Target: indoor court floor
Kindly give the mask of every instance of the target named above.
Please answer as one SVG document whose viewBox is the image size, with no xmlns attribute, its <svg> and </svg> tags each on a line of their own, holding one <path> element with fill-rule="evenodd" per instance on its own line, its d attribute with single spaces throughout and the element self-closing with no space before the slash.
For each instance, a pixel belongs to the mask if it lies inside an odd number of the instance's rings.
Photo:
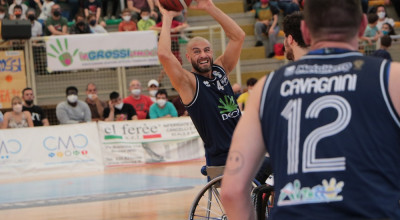
<svg viewBox="0 0 400 220">
<path fill-rule="evenodd" d="M 104 172 L 81 173 L 76 175 L 54 175 L 22 178 L 4 181 L 0 179 L 0 220 L 123 220 L 133 219 L 138 220 L 179 220 L 188 219 L 189 209 L 194 198 L 206 181 L 206 177 L 202 176 L 200 169 L 205 163 L 204 159 L 175 163 L 152 164 L 141 166 L 119 167 L 106 168 Z"/>
</svg>

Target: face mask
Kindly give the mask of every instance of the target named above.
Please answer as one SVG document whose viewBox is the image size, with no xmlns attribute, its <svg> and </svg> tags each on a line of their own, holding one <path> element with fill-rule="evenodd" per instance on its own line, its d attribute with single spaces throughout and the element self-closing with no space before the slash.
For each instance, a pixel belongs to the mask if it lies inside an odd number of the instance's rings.
<svg viewBox="0 0 400 220">
<path fill-rule="evenodd" d="M 79 21 L 78 23 L 77 21 L 77 26 L 84 26 L 85 22 L 84 24 L 84 21 Z"/>
<path fill-rule="evenodd" d="M 29 105 L 33 104 L 33 100 L 27 100 L 25 101 L 26 105 L 31 106 Z"/>
<path fill-rule="evenodd" d="M 388 31 L 384 30 L 382 30 L 383 35 L 388 35 L 390 33 Z"/>
<path fill-rule="evenodd" d="M 148 20 L 149 18 L 149 16 L 143 16 L 142 19 L 144 20 Z"/>
<path fill-rule="evenodd" d="M 130 91 L 132 92 L 131 93 L 136 96 L 141 94 L 141 90 L 139 89 L 134 89 Z"/>
<path fill-rule="evenodd" d="M 93 94 L 88 94 L 87 97 L 91 100 L 93 100 Z"/>
<path fill-rule="evenodd" d="M 15 18 L 21 18 L 21 13 L 18 12 L 17 14 L 17 12 L 13 14 L 17 17 Z"/>
<path fill-rule="evenodd" d="M 127 22 L 131 20 L 131 16 L 123 16 L 123 20 Z"/>
<path fill-rule="evenodd" d="M 3 19 L 5 16 L 5 14 L 0 14 L 0 19 Z"/>
<path fill-rule="evenodd" d="M 35 15 L 30 14 L 29 16 L 28 14 L 28 18 L 30 21 L 34 21 L 35 19 Z"/>
<path fill-rule="evenodd" d="M 21 5 L 22 1 L 23 0 L 17 0 L 14 2 L 18 5 Z"/>
<path fill-rule="evenodd" d="M 68 102 L 72 103 L 76 103 L 78 99 L 78 96 L 76 95 L 71 95 L 67 96 L 67 98 Z"/>
<path fill-rule="evenodd" d="M 119 110 L 121 110 L 123 106 L 123 103 L 122 102 L 119 104 L 114 105 L 115 108 Z"/>
<path fill-rule="evenodd" d="M 381 19 L 385 18 L 386 14 L 385 12 L 379 12 L 377 13 L 379 18 Z"/>
<path fill-rule="evenodd" d="M 157 90 L 150 90 L 149 93 L 152 97 L 155 97 L 157 92 L 159 91 Z"/>
<path fill-rule="evenodd" d="M 22 104 L 17 104 L 13 106 L 13 111 L 18 113 L 22 112 Z"/>
<path fill-rule="evenodd" d="M 61 14 L 62 13 L 58 10 L 55 10 L 53 13 L 53 14 L 55 17 L 59 17 Z"/>
<path fill-rule="evenodd" d="M 156 103 L 161 107 L 165 106 L 165 105 L 167 101 L 164 99 L 158 99 L 157 98 Z"/>
<path fill-rule="evenodd" d="M 96 24 L 96 20 L 92 20 L 88 23 L 92 26 L 95 26 Z"/>
</svg>

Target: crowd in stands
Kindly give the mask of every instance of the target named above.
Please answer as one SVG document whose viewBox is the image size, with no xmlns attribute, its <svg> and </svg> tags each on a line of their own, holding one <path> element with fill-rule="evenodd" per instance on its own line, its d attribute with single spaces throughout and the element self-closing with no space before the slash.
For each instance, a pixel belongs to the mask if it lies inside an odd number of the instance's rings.
<svg viewBox="0 0 400 220">
<path fill-rule="evenodd" d="M 71 124 L 88 122 L 93 121 L 114 121 L 135 120 L 165 118 L 187 116 L 188 114 L 178 96 L 170 103 L 166 90 L 159 88 L 160 84 L 157 80 L 151 79 L 148 83 L 148 89 L 149 96 L 143 94 L 141 82 L 135 79 L 130 82 L 129 86 L 130 96 L 122 98 L 119 93 L 114 91 L 110 93 L 108 101 L 101 100 L 98 96 L 97 86 L 93 83 L 88 83 L 86 89 L 86 100 L 79 100 L 78 95 L 78 89 L 74 86 L 67 87 L 65 91 L 66 99 L 57 104 L 55 111 L 57 119 L 60 124 Z M 34 98 L 34 94 L 32 88 L 25 88 L 22 92 L 21 96 L 14 96 L 11 101 L 12 109 L 4 114 L 0 111 L 0 128 L 18 128 L 50 125 L 49 121 L 45 113 L 41 107 L 33 104 Z"/>
</svg>

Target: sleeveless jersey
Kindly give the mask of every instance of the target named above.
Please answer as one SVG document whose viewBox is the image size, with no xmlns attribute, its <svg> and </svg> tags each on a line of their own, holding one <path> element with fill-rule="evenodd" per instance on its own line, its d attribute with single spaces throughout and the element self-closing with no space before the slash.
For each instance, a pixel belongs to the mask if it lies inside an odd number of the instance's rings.
<svg viewBox="0 0 400 220">
<path fill-rule="evenodd" d="M 390 63 L 382 59 L 362 56 L 360 53 L 328 48 L 311 52 L 300 60 L 283 67 L 268 76 L 263 89 L 260 107 L 260 118 L 262 126 L 262 133 L 267 150 L 270 154 L 275 175 L 275 205 L 272 211 L 272 219 L 381 219 L 385 218 L 400 219 L 400 120 L 390 100 L 388 89 L 388 80 Z"/>
<path fill-rule="evenodd" d="M 204 143 L 207 166 L 220 166 L 225 165 L 226 160 L 230 146 L 233 132 L 239 120 L 241 113 L 234 96 L 233 91 L 226 74 L 223 68 L 214 64 L 212 70 L 213 80 L 194 73 L 196 80 L 196 93 L 192 102 L 185 106 L 198 132 Z"/>
</svg>

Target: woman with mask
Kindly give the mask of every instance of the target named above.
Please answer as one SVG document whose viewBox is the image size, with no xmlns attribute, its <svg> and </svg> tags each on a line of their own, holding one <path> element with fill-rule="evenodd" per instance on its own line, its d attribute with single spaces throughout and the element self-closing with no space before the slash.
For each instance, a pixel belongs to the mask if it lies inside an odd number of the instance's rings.
<svg viewBox="0 0 400 220">
<path fill-rule="evenodd" d="M 388 17 L 386 11 L 385 7 L 382 5 L 378 5 L 376 9 L 376 12 L 379 18 L 378 20 L 377 27 L 379 30 L 381 29 L 383 24 L 385 23 L 389 23 L 393 28 L 394 24 L 395 24 L 393 19 Z"/>
<path fill-rule="evenodd" d="M 18 128 L 29 127 L 33 127 L 33 123 L 30 112 L 28 111 L 22 111 L 22 100 L 19 96 L 14 96 L 11 101 L 12 108 L 13 110 L 4 114 L 4 118 L 2 126 L 3 129 L 8 128 Z"/>
<path fill-rule="evenodd" d="M 382 28 L 380 30 L 383 36 L 387 35 L 391 36 L 389 35 L 396 35 L 395 31 L 394 30 L 393 26 L 388 23 L 384 23 L 382 26 Z"/>
</svg>

